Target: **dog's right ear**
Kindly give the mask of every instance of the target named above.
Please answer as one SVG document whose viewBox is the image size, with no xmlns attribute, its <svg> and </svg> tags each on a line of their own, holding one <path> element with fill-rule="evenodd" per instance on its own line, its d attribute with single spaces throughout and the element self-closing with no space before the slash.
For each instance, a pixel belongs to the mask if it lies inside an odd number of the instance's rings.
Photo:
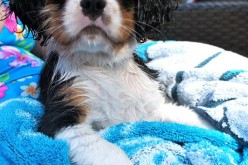
<svg viewBox="0 0 248 165">
<path fill-rule="evenodd" d="M 137 33 L 136 37 L 139 42 L 144 42 L 148 39 L 146 38 L 153 39 L 154 34 L 155 32 L 159 32 L 161 24 L 171 21 L 173 12 L 177 7 L 177 2 L 180 0 L 135 0 L 135 17 L 136 25 L 135 30 Z"/>
<path fill-rule="evenodd" d="M 43 16 L 40 14 L 43 9 L 45 5 L 45 0 L 9 0 L 9 3 L 8 14 L 10 14 L 14 13 L 16 17 L 18 17 L 21 21 L 24 27 L 28 29 L 28 32 L 30 32 L 36 37 L 34 38 L 38 40 L 42 39 L 41 45 L 42 44 L 44 45 L 49 38 L 49 36 L 46 36 L 45 31 L 45 27 L 43 27 L 43 23 L 45 20 L 44 16 Z"/>
</svg>

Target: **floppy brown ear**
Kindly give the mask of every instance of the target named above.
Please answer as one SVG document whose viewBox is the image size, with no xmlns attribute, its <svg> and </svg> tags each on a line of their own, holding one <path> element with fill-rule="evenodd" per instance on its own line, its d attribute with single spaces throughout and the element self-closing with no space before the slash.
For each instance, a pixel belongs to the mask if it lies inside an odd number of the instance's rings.
<svg viewBox="0 0 248 165">
<path fill-rule="evenodd" d="M 42 38 L 43 38 L 43 43 L 50 37 L 45 35 L 44 30 L 45 30 L 42 24 L 45 19 L 40 14 L 40 12 L 43 8 L 45 4 L 45 0 L 9 0 L 9 3 L 8 14 L 10 14 L 14 13 L 16 17 L 17 17 L 20 19 L 24 26 L 24 28 L 28 28 L 28 31 L 32 33 L 35 37 L 35 38 L 39 40 Z"/>
<path fill-rule="evenodd" d="M 136 35 L 137 39 L 139 42 L 143 42 L 149 39 L 147 38 L 152 39 L 154 33 L 158 32 L 160 28 L 160 25 L 170 21 L 172 12 L 177 8 L 177 4 L 175 0 L 136 0 L 135 3 L 135 17 L 136 25 L 135 29 L 137 33 Z"/>
</svg>

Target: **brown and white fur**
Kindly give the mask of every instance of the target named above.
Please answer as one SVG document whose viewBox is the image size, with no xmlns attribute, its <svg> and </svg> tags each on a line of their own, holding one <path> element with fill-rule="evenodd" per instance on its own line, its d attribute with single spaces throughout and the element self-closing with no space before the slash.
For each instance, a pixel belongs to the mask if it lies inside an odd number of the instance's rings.
<svg viewBox="0 0 248 165">
<path fill-rule="evenodd" d="M 185 107 L 175 105 L 165 98 L 159 88 L 159 83 L 148 76 L 135 62 L 133 58 L 134 49 L 136 45 L 135 35 L 135 19 L 136 5 L 137 1 L 127 0 L 10 0 L 10 9 L 30 28 L 35 31 L 38 36 L 50 38 L 49 45 L 50 52 L 47 58 L 40 81 L 40 88 L 41 94 L 40 99 L 45 108 L 45 113 L 40 123 L 40 131 L 49 136 L 59 139 L 63 139 L 67 141 L 70 147 L 70 157 L 71 161 L 77 164 L 92 165 L 127 165 L 132 163 L 121 149 L 101 138 L 96 132 L 97 131 L 108 126 L 124 122 L 133 122 L 142 120 L 149 121 L 155 121 L 174 122 L 206 128 L 211 128 L 211 126 L 203 120 L 193 111 Z M 17 6 L 23 6 L 22 10 Z"/>
</svg>

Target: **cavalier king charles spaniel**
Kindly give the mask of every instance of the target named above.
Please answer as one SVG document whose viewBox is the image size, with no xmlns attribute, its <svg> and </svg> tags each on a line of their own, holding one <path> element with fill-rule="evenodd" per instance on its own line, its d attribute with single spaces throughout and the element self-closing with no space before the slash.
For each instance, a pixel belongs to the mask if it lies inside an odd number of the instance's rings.
<svg viewBox="0 0 248 165">
<path fill-rule="evenodd" d="M 40 95 L 40 101 L 44 104 L 45 113 L 39 124 L 39 131 L 53 138 L 66 140 L 70 147 L 70 159 L 74 164 L 95 165 L 128 165 L 132 163 L 121 149 L 101 138 L 96 131 L 123 122 L 133 122 L 142 120 L 149 121 L 155 121 L 174 122 L 206 128 L 212 127 L 193 111 L 186 107 L 175 105 L 166 97 L 160 89 L 160 84 L 145 72 L 149 68 L 139 64 L 141 60 L 133 53 L 138 42 L 147 38 L 148 34 L 160 24 L 169 20 L 173 5 L 171 0 L 10 0 L 8 14 L 14 13 L 37 39 L 42 41 L 42 45 L 48 44 L 49 52 L 46 56 L 45 64 L 39 81 Z"/>
</svg>

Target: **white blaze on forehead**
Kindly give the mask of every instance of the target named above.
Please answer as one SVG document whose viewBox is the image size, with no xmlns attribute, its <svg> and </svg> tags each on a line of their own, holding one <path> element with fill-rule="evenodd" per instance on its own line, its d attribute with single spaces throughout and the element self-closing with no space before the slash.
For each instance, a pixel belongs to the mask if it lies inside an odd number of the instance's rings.
<svg viewBox="0 0 248 165">
<path fill-rule="evenodd" d="M 65 9 L 63 16 L 63 25 L 65 29 L 65 34 L 66 32 L 69 36 L 74 37 L 78 35 L 78 33 L 80 33 L 82 29 L 90 25 L 95 25 L 103 29 L 109 36 L 115 38 L 113 39 L 117 39 L 119 31 L 121 27 L 122 20 L 122 16 L 119 4 L 116 0 L 105 0 L 106 2 L 106 7 L 104 8 L 103 17 L 108 17 L 110 21 L 106 24 L 101 17 L 94 22 L 91 21 L 88 17 L 83 15 L 81 6 L 80 5 L 81 0 L 68 0 L 65 5 Z"/>
</svg>

